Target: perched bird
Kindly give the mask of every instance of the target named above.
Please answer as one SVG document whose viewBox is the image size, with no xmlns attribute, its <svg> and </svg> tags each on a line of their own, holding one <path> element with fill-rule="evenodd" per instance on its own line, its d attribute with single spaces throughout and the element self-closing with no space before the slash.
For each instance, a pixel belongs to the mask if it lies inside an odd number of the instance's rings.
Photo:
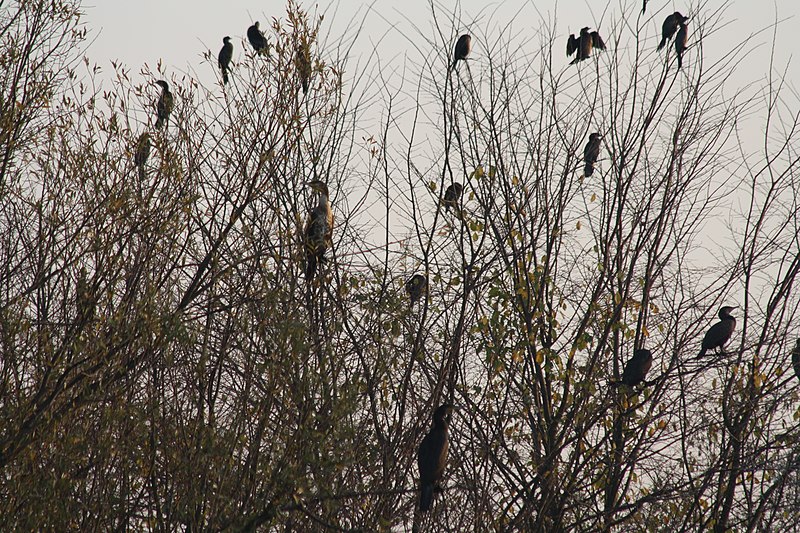
<svg viewBox="0 0 800 533">
<path fill-rule="evenodd" d="M 729 313 L 737 307 L 724 306 L 720 308 L 718 315 L 721 320 L 709 328 L 702 341 L 701 351 L 697 357 L 698 359 L 704 356 L 707 350 L 716 349 L 722 349 L 724 345 L 728 342 L 732 335 L 736 325 L 736 319 Z"/>
<path fill-rule="evenodd" d="M 452 62 L 451 70 L 455 70 L 458 60 L 465 60 L 469 54 L 471 50 L 471 36 L 468 34 L 464 34 L 459 37 L 455 46 L 453 64 Z"/>
<path fill-rule="evenodd" d="M 145 167 L 150 154 L 151 145 L 149 133 L 145 132 L 138 138 L 134 155 L 134 162 L 138 172 L 139 179 L 144 180 L 146 176 Z"/>
<path fill-rule="evenodd" d="M 416 274 L 407 281 L 404 288 L 410 297 L 411 303 L 412 306 L 427 292 L 427 278 L 422 274 Z"/>
<path fill-rule="evenodd" d="M 305 43 L 302 42 L 297 44 L 296 48 L 295 61 L 296 68 L 300 79 L 303 94 L 307 94 L 309 87 L 312 69 L 309 46 Z"/>
<path fill-rule="evenodd" d="M 646 349 L 636 349 L 632 357 L 626 362 L 620 382 L 626 386 L 633 387 L 643 382 L 652 365 L 653 359 L 651 352 Z"/>
<path fill-rule="evenodd" d="M 432 505 L 435 489 L 442 477 L 447 459 L 449 444 L 448 429 L 453 408 L 451 404 L 444 404 L 437 408 L 433 415 L 433 427 L 423 439 L 419 446 L 417 459 L 420 479 L 420 512 L 427 512 Z"/>
<path fill-rule="evenodd" d="M 666 44 L 675 34 L 678 29 L 679 25 L 684 24 L 689 18 L 683 16 L 680 12 L 676 12 L 666 17 L 662 25 L 662 38 L 656 50 L 661 50 Z"/>
<path fill-rule="evenodd" d="M 306 258 L 307 260 L 305 273 L 307 281 L 313 280 L 317 266 L 325 261 L 325 253 L 328 247 L 332 246 L 333 217 L 329 199 L 329 191 L 327 185 L 318 179 L 306 184 L 318 194 L 318 204 L 309 213 L 304 230 Z"/>
<path fill-rule="evenodd" d="M 571 64 L 575 64 L 589 57 L 593 48 L 605 50 L 605 44 L 601 37 L 597 31 L 589 32 L 589 27 L 585 27 L 580 30 L 579 36 L 575 38 L 574 34 L 570 34 L 567 45 L 567 55 L 570 56 L 577 51 L 576 57 Z"/>
<path fill-rule="evenodd" d="M 227 36 L 223 38 L 223 46 L 218 55 L 218 63 L 222 73 L 223 83 L 228 84 L 228 72 L 233 54 L 233 45 L 230 41 L 231 37 Z"/>
<path fill-rule="evenodd" d="M 460 203 L 461 198 L 463 191 L 463 186 L 458 182 L 454 182 L 446 189 L 443 201 L 443 204 L 448 211 L 452 208 L 458 210 Z"/>
<path fill-rule="evenodd" d="M 602 138 L 599 133 L 596 132 L 591 134 L 584 150 L 584 175 L 587 177 L 591 176 L 594 170 L 594 165 L 599 156 L 600 147 Z"/>
<path fill-rule="evenodd" d="M 682 56 L 685 50 L 687 45 L 688 35 L 688 26 L 682 21 L 674 42 L 675 50 L 677 55 L 678 63 L 678 69 L 682 68 Z"/>
<path fill-rule="evenodd" d="M 76 286 L 76 301 L 77 319 L 79 324 L 85 324 L 89 322 L 94 318 L 95 310 L 95 305 L 93 292 L 87 278 L 87 271 L 83 266 L 78 275 Z"/>
<path fill-rule="evenodd" d="M 169 116 L 174 107 L 174 99 L 172 93 L 170 92 L 168 83 L 162 79 L 156 82 L 163 89 L 156 106 L 157 116 L 157 120 L 154 128 L 159 129 L 168 122 Z"/>
<path fill-rule="evenodd" d="M 792 352 L 792 364 L 796 375 L 800 380 L 800 339 L 798 339 L 794 348 Z"/>
<path fill-rule="evenodd" d="M 268 49 L 268 42 L 264 35 L 259 28 L 259 22 L 257 21 L 247 29 L 247 35 L 249 42 L 257 53 L 267 53 Z"/>
</svg>

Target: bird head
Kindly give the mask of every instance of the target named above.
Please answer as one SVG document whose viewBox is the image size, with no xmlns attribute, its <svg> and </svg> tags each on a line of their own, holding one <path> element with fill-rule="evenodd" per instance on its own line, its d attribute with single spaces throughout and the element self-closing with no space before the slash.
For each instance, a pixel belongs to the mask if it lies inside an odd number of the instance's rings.
<svg viewBox="0 0 800 533">
<path fill-rule="evenodd" d="M 581 34 L 585 34 L 589 32 L 590 28 L 591 27 L 582 27 L 580 31 Z"/>
<path fill-rule="evenodd" d="M 227 36 L 223 38 L 223 42 L 224 44 L 228 44 L 230 42 L 231 38 L 228 36 Z"/>
<path fill-rule="evenodd" d="M 424 275 L 420 274 L 416 274 L 409 279 L 407 283 L 409 290 L 412 288 L 420 287 L 426 284 L 426 279 Z"/>
<path fill-rule="evenodd" d="M 163 88 L 166 92 L 167 91 L 169 90 L 169 86 L 167 82 L 163 80 L 158 80 L 158 81 L 154 83 L 158 85 Z"/>
<path fill-rule="evenodd" d="M 720 319 L 726 319 L 724 318 L 732 317 L 730 313 L 738 307 L 739 306 L 724 306 L 720 308 L 718 315 Z"/>
<path fill-rule="evenodd" d="M 259 25 L 260 25 L 259 21 L 255 21 L 253 25 L 256 29 L 259 29 Z"/>
<path fill-rule="evenodd" d="M 462 194 L 463 190 L 463 186 L 460 182 L 455 182 L 451 185 L 453 190 L 459 197 Z"/>
<path fill-rule="evenodd" d="M 590 139 L 595 140 L 599 140 L 603 138 L 601 134 L 596 132 L 590 135 Z"/>
<path fill-rule="evenodd" d="M 433 415 L 434 423 L 437 425 L 445 424 L 449 423 L 454 409 L 454 405 L 445 403 L 447 404 L 443 404 L 437 408 Z"/>
<path fill-rule="evenodd" d="M 640 349 L 636 349 L 634 353 L 634 358 L 642 360 L 652 359 L 652 355 L 650 351 L 650 350 L 645 349 L 641 348 Z"/>
<path fill-rule="evenodd" d="M 319 180 L 314 180 L 305 184 L 316 192 L 323 194 L 327 197 L 329 194 L 329 190 L 327 186 L 323 181 Z"/>
<path fill-rule="evenodd" d="M 680 24 L 684 23 L 689 20 L 690 17 L 686 16 L 686 17 L 681 14 L 681 13 L 676 11 L 673 15 L 676 21 Z"/>
</svg>

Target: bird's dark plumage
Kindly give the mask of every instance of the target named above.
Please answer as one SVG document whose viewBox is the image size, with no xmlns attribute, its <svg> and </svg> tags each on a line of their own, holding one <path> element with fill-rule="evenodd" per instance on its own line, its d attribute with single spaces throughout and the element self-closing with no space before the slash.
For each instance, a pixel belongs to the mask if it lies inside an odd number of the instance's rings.
<svg viewBox="0 0 800 533">
<path fill-rule="evenodd" d="M 682 68 L 682 57 L 687 45 L 688 35 L 688 27 L 685 23 L 681 23 L 677 35 L 676 35 L 674 44 L 678 62 L 678 69 Z"/>
<path fill-rule="evenodd" d="M 296 45 L 295 63 L 300 81 L 303 94 L 307 94 L 309 88 L 312 71 L 312 67 L 309 47 L 305 42 L 301 42 Z"/>
<path fill-rule="evenodd" d="M 688 19 L 688 17 L 684 17 L 681 13 L 677 11 L 666 17 L 662 25 L 662 38 L 656 50 L 661 50 L 666 44 L 675 34 L 678 30 L 679 25 L 684 24 Z"/>
<path fill-rule="evenodd" d="M 587 177 L 591 176 L 594 170 L 594 165 L 599 156 L 601 142 L 602 138 L 599 133 L 592 133 L 589 138 L 584 150 L 584 161 L 585 165 L 584 170 L 584 175 Z"/>
<path fill-rule="evenodd" d="M 792 352 L 792 356 L 791 356 L 793 368 L 798 379 L 800 379 L 800 339 L 798 339 L 794 348 Z"/>
<path fill-rule="evenodd" d="M 577 51 L 576 57 L 572 62 L 573 65 L 589 57 L 593 48 L 605 50 L 605 43 L 597 31 L 589 32 L 589 27 L 585 27 L 580 30 L 579 36 L 575 38 L 574 34 L 570 34 L 567 45 L 567 55 L 570 56 Z"/>
<path fill-rule="evenodd" d="M 307 184 L 318 194 L 318 204 L 311 210 L 307 219 L 304 234 L 304 240 L 306 256 L 306 268 L 305 273 L 307 281 L 313 280 L 317 266 L 325 261 L 325 252 L 332 244 L 333 217 L 329 199 L 329 191 L 327 185 L 318 179 Z"/>
<path fill-rule="evenodd" d="M 736 307 L 724 306 L 720 308 L 718 315 L 721 321 L 710 327 L 702 340 L 701 351 L 697 357 L 698 359 L 704 356 L 708 350 L 722 349 L 731 337 L 735 329 L 736 321 L 730 314 Z"/>
<path fill-rule="evenodd" d="M 638 385 L 644 380 L 652 365 L 653 359 L 651 352 L 646 349 L 637 349 L 631 358 L 626 363 L 621 379 L 621 383 L 631 387 Z"/>
<path fill-rule="evenodd" d="M 228 72 L 233 54 L 233 45 L 230 41 L 230 37 L 227 36 L 223 38 L 223 46 L 218 55 L 218 64 L 221 71 L 224 85 L 228 83 Z"/>
<path fill-rule="evenodd" d="M 420 512 L 426 512 L 431 508 L 435 490 L 443 475 L 449 448 L 449 425 L 453 407 L 449 404 L 443 404 L 435 410 L 433 417 L 433 427 L 423 439 L 419 446 L 417 459 L 420 478 Z"/>
<path fill-rule="evenodd" d="M 151 146 L 149 133 L 146 132 L 141 134 L 137 142 L 134 154 L 134 162 L 138 172 L 139 179 L 144 180 L 146 176 L 146 164 L 150 154 Z"/>
<path fill-rule="evenodd" d="M 465 61 L 471 50 L 471 36 L 468 34 L 464 34 L 459 37 L 455 46 L 453 60 L 452 64 L 451 69 L 455 69 L 456 65 L 459 60 Z"/>
<path fill-rule="evenodd" d="M 461 198 L 463 191 L 463 186 L 458 182 L 454 182 L 446 189 L 445 194 L 443 199 L 443 203 L 446 209 L 449 210 L 452 208 L 458 210 L 460 203 Z"/>
<path fill-rule="evenodd" d="M 257 21 L 247 29 L 247 35 L 249 42 L 257 53 L 266 53 L 268 50 L 268 42 L 264 35 L 259 28 L 259 22 Z"/>
<path fill-rule="evenodd" d="M 95 305 L 93 293 L 91 286 L 87 278 L 87 272 L 85 268 L 81 268 L 78 277 L 76 285 L 76 301 L 77 317 L 78 323 L 84 325 L 93 319 L 95 311 Z"/>
<path fill-rule="evenodd" d="M 422 274 L 416 274 L 409 279 L 405 284 L 405 288 L 410 298 L 412 306 L 427 292 L 427 278 Z"/>
<path fill-rule="evenodd" d="M 170 115 L 174 107 L 174 99 L 172 93 L 170 92 L 168 83 L 162 79 L 156 82 L 162 89 L 162 92 L 156 105 L 157 116 L 157 120 L 154 128 L 159 129 L 167 123 Z"/>
</svg>

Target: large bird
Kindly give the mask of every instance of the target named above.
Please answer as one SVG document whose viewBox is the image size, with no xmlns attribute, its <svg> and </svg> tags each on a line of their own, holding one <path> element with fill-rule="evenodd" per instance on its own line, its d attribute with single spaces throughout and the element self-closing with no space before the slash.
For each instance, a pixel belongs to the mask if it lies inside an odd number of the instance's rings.
<svg viewBox="0 0 800 533">
<path fill-rule="evenodd" d="M 303 94 L 307 94 L 309 88 L 312 71 L 312 68 L 309 45 L 303 42 L 299 42 L 296 46 L 295 61 L 296 68 L 300 79 Z"/>
<path fill-rule="evenodd" d="M 167 123 L 170 115 L 174 107 L 174 99 L 172 93 L 170 92 L 168 83 L 164 80 L 160 80 L 155 83 L 162 88 L 162 92 L 156 105 L 157 116 L 157 120 L 154 128 L 159 129 Z"/>
<path fill-rule="evenodd" d="M 570 64 L 575 64 L 589 57 L 593 48 L 605 50 L 605 43 L 597 31 L 589 32 L 590 27 L 585 27 L 580 30 L 579 36 L 575 38 L 574 34 L 570 34 L 567 45 L 567 55 L 570 56 L 577 51 L 576 57 Z"/>
<path fill-rule="evenodd" d="M 332 244 L 333 217 L 329 199 L 329 191 L 327 185 L 318 179 L 306 184 L 318 195 L 318 204 L 309 212 L 304 231 L 304 241 L 306 256 L 306 265 L 305 274 L 307 281 L 313 280 L 317 269 L 317 265 L 325 262 L 325 252 Z"/>
<path fill-rule="evenodd" d="M 646 349 L 637 349 L 631 358 L 626 362 L 620 382 L 630 387 L 633 387 L 643 382 L 652 365 L 653 359 L 651 352 Z"/>
<path fill-rule="evenodd" d="M 451 65 L 451 70 L 456 68 L 457 62 L 460 60 L 465 61 L 471 50 L 471 36 L 468 34 L 464 34 L 459 37 L 455 46 L 452 67 Z"/>
<path fill-rule="evenodd" d="M 231 37 L 227 36 L 223 38 L 223 46 L 218 55 L 218 63 L 221 70 L 224 85 L 228 83 L 228 72 L 233 54 L 233 45 L 230 41 Z"/>
<path fill-rule="evenodd" d="M 426 292 L 428 282 L 426 277 L 422 274 L 415 274 L 405 283 L 405 289 L 410 298 L 412 307 Z"/>
<path fill-rule="evenodd" d="M 723 349 L 724 345 L 729 341 L 735 329 L 736 323 L 736 319 L 730 313 L 737 307 L 727 306 L 722 306 L 718 313 L 720 321 L 709 328 L 702 341 L 701 350 L 697 358 L 702 358 L 708 350 Z"/>
<path fill-rule="evenodd" d="M 680 28 L 675 38 L 674 44 L 678 62 L 678 68 L 681 69 L 682 67 L 682 57 L 685 50 L 687 46 L 688 34 L 688 25 L 684 22 L 680 24 Z"/>
<path fill-rule="evenodd" d="M 259 22 L 257 21 L 247 29 L 247 35 L 249 42 L 257 53 L 268 53 L 268 42 L 264 35 L 259 28 Z"/>
<path fill-rule="evenodd" d="M 676 12 L 666 17 L 662 25 L 662 38 L 656 50 L 661 50 L 666 44 L 675 34 L 678 30 L 679 25 L 683 24 L 690 19 L 683 16 L 680 12 Z"/>
<path fill-rule="evenodd" d="M 431 508 L 436 487 L 442 478 L 447 460 L 449 445 L 449 425 L 453 408 L 452 404 L 443 404 L 437 408 L 433 415 L 433 427 L 423 439 L 419 446 L 417 459 L 420 479 L 420 499 L 419 508 L 420 512 L 426 512 Z"/>
<path fill-rule="evenodd" d="M 141 134 L 137 141 L 137 142 L 134 154 L 134 162 L 138 172 L 139 179 L 144 180 L 146 176 L 146 164 L 150 154 L 151 146 L 149 133 L 146 132 Z"/>
<path fill-rule="evenodd" d="M 442 203 L 448 211 L 452 208 L 458 212 L 461 198 L 463 192 L 463 188 L 462 184 L 458 182 L 453 182 L 446 190 Z"/>
<path fill-rule="evenodd" d="M 592 175 L 594 170 L 594 166 L 599 156 L 601 142 L 602 138 L 599 133 L 592 133 L 589 138 L 584 150 L 584 174 L 587 178 Z"/>
</svg>

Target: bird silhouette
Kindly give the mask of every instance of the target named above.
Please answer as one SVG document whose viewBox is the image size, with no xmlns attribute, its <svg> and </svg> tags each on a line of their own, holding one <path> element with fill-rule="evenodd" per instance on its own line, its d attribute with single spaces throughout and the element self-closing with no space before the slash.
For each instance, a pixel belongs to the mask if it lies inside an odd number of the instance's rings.
<svg viewBox="0 0 800 533">
<path fill-rule="evenodd" d="M 161 129 L 168 121 L 170 115 L 174 107 L 174 99 L 172 93 L 170 92 L 168 83 L 164 80 L 160 80 L 155 83 L 162 88 L 162 92 L 156 105 L 157 116 L 157 120 L 155 124 L 155 129 Z"/>
<path fill-rule="evenodd" d="M 264 35 L 259 28 L 259 21 L 257 21 L 247 29 L 247 34 L 248 40 L 256 52 L 261 54 L 263 53 L 267 53 L 268 49 L 268 42 Z"/>
<path fill-rule="evenodd" d="M 592 175 L 594 170 L 594 165 L 599 156 L 600 147 L 602 138 L 599 133 L 592 133 L 589 138 L 584 150 L 584 174 L 587 178 Z"/>
<path fill-rule="evenodd" d="M 451 65 L 451 70 L 455 69 L 458 61 L 460 60 L 465 61 L 471 50 L 471 36 L 468 34 L 462 34 L 458 39 L 455 46 L 452 67 Z"/>
<path fill-rule="evenodd" d="M 224 84 L 227 84 L 229 80 L 228 76 L 228 72 L 233 53 L 233 45 L 230 41 L 231 37 L 227 36 L 223 38 L 223 46 L 218 55 L 218 64 L 221 71 Z"/>
<path fill-rule="evenodd" d="M 678 62 L 678 68 L 681 69 L 682 67 L 682 57 L 685 50 L 687 46 L 688 34 L 688 27 L 686 23 L 682 22 L 675 38 L 674 44 Z"/>
<path fill-rule="evenodd" d="M 447 459 L 449 447 L 449 425 L 453 409 L 452 404 L 443 404 L 437 408 L 433 415 L 433 427 L 423 439 L 419 446 L 417 459 L 420 479 L 420 493 L 419 509 L 422 513 L 426 512 L 431 508 L 434 496 L 434 492 L 443 475 Z"/>
<path fill-rule="evenodd" d="M 405 289 L 410 298 L 412 307 L 427 291 L 427 278 L 422 274 L 415 274 L 405 283 Z"/>
<path fill-rule="evenodd" d="M 305 274 L 307 281 L 313 280 L 318 265 L 325 261 L 325 252 L 332 244 L 333 217 L 329 199 L 329 191 L 327 185 L 318 179 L 307 184 L 317 195 L 318 203 L 309 213 L 306 223 L 304 233 L 306 256 L 306 265 Z"/>
<path fill-rule="evenodd" d="M 666 17 L 662 25 L 662 38 L 656 50 L 661 50 L 672 37 L 674 36 L 680 25 L 685 23 L 689 18 L 683 16 L 680 12 L 676 12 Z"/>
<path fill-rule="evenodd" d="M 301 42 L 296 45 L 295 62 L 296 67 L 300 81 L 303 94 L 307 94 L 309 88 L 312 69 L 309 46 L 305 43 Z"/>
<path fill-rule="evenodd" d="M 463 185 L 458 182 L 453 182 L 446 190 L 442 203 L 448 211 L 452 208 L 458 211 L 463 191 Z"/>
<path fill-rule="evenodd" d="M 573 53 L 577 52 L 576 58 L 570 64 L 575 64 L 590 57 L 592 49 L 595 48 L 602 50 L 606 49 L 605 43 L 597 31 L 589 32 L 590 27 L 585 27 L 581 29 L 578 38 L 574 34 L 570 34 L 567 44 L 567 56 L 571 56 Z"/>
<path fill-rule="evenodd" d="M 634 387 L 643 382 L 652 365 L 653 359 L 651 352 L 646 349 L 636 349 L 632 357 L 627 362 L 624 368 L 620 383 L 624 384 L 630 387 Z"/>
<path fill-rule="evenodd" d="M 798 379 L 800 379 L 800 339 L 798 339 L 794 348 L 792 351 L 791 357 L 793 368 Z"/>
<path fill-rule="evenodd" d="M 737 307 L 727 306 L 722 306 L 718 313 L 720 321 L 709 328 L 702 341 L 701 350 L 696 359 L 702 358 L 708 350 L 722 349 L 731 337 L 735 329 L 736 323 L 736 319 L 729 313 Z"/>
<path fill-rule="evenodd" d="M 139 179 L 144 180 L 146 176 L 146 164 L 150 154 L 151 146 L 149 133 L 146 132 L 141 134 L 137 141 L 137 142 L 134 154 L 134 162 L 138 172 Z"/>
</svg>

